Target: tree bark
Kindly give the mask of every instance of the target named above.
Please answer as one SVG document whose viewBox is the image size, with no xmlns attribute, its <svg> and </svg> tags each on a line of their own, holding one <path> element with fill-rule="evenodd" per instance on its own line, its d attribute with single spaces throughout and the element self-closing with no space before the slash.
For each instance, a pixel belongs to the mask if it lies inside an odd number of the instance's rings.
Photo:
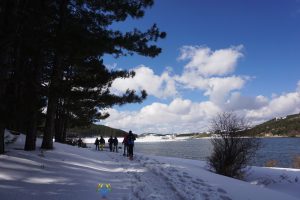
<svg viewBox="0 0 300 200">
<path fill-rule="evenodd" d="M 64 111 L 62 103 L 60 102 L 58 106 L 60 106 L 57 109 L 55 124 L 55 141 L 62 143 L 64 142 L 63 137 L 64 121 Z"/>
<path fill-rule="evenodd" d="M 53 139 L 55 124 L 55 116 L 58 102 L 58 98 L 57 94 L 56 94 L 60 79 L 59 78 L 61 73 L 62 73 L 59 64 L 55 66 L 58 66 L 54 68 L 51 81 L 49 94 L 48 98 L 48 102 L 46 118 L 46 123 L 45 128 L 42 145 L 41 148 L 46 149 L 53 149 Z"/>
<path fill-rule="evenodd" d="M 31 118 L 29 121 L 26 136 L 26 138 L 24 150 L 28 151 L 32 151 L 36 149 L 36 140 L 37 124 L 37 112 L 33 112 Z"/>
<path fill-rule="evenodd" d="M 31 102 L 31 104 L 26 111 L 28 120 L 26 124 L 26 140 L 24 150 L 30 151 L 36 149 L 36 143 L 37 123 L 38 119 L 37 118 L 39 110 L 39 92 L 41 71 L 40 54 L 41 48 L 37 48 L 37 51 L 35 59 L 35 64 L 33 75 L 33 79 L 35 80 L 28 80 L 27 84 L 27 92 L 26 90 L 27 96 L 27 103 Z"/>
<path fill-rule="evenodd" d="M 63 72 L 62 60 L 63 60 L 62 46 L 63 44 L 57 44 L 56 57 L 56 61 L 52 71 L 51 80 L 49 88 L 48 103 L 47 107 L 46 122 L 44 133 L 43 140 L 41 148 L 46 149 L 53 149 L 53 139 L 55 128 L 55 116 L 58 103 L 58 99 L 59 97 L 57 93 Z M 57 31 L 57 43 L 59 43 L 61 37 L 63 33 L 63 30 L 67 6 L 68 1 L 66 0 L 62 0 L 60 3 L 60 19 Z"/>
<path fill-rule="evenodd" d="M 4 130 L 5 130 L 3 125 L 1 123 L 0 126 L 0 154 L 4 154 L 5 151 L 4 146 L 5 148 L 4 143 Z"/>
</svg>

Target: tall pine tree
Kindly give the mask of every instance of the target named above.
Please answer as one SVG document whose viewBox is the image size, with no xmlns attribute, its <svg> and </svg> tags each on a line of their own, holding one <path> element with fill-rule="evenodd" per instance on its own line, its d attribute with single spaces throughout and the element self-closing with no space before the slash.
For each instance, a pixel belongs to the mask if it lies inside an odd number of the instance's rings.
<svg viewBox="0 0 300 200">
<path fill-rule="evenodd" d="M 153 1 L 149 0 L 145 0 L 137 1 L 133 0 L 101 1 L 87 1 L 61 1 L 59 5 L 57 33 L 55 40 L 57 45 L 54 50 L 55 56 L 56 57 L 53 68 L 49 86 L 47 116 L 42 148 L 50 149 L 53 148 L 52 138 L 54 134 L 55 126 L 55 116 L 57 124 L 60 120 L 65 120 L 65 113 L 59 117 L 61 110 L 70 114 L 72 101 L 73 100 L 69 98 L 62 100 L 59 88 L 64 88 L 65 80 L 64 73 L 69 66 L 72 66 L 75 71 L 70 73 L 76 75 L 76 69 L 85 68 L 106 68 L 100 61 L 104 54 L 112 54 L 116 56 L 123 56 L 136 53 L 144 56 L 155 57 L 161 52 L 161 49 L 151 43 L 159 38 L 165 38 L 165 32 L 160 32 L 155 24 L 149 30 L 142 32 L 136 29 L 132 31 L 123 33 L 118 30 L 113 30 L 109 27 L 115 22 L 123 22 L 130 16 L 133 18 L 139 18 L 143 17 L 145 9 L 153 5 Z M 108 72 L 97 80 L 109 80 L 108 82 L 99 87 L 97 92 L 94 94 L 93 101 L 88 103 L 84 97 L 73 105 L 85 104 L 89 106 L 81 106 L 84 110 L 72 109 L 80 114 L 73 115 L 90 120 L 100 115 L 95 112 L 95 107 L 102 108 L 114 105 L 141 101 L 145 96 L 144 92 L 140 97 L 135 94 L 135 91 L 129 91 L 122 96 L 117 96 L 110 93 L 109 88 L 113 80 L 119 77 L 129 77 L 129 72 Z M 77 86 L 83 93 L 88 94 L 93 87 L 87 88 Z M 55 130 L 63 132 L 65 126 L 60 123 Z M 94 76 L 93 72 L 85 75 L 88 76 Z M 56 133 L 57 137 L 62 133 Z M 105 90 L 101 89 L 104 85 Z M 87 113 L 84 111 L 92 111 Z M 96 70 L 89 70 L 92 72 Z"/>
<path fill-rule="evenodd" d="M 111 71 L 105 68 L 102 58 L 106 53 L 116 57 L 137 54 L 150 57 L 155 57 L 161 52 L 160 48 L 153 44 L 160 38 L 164 38 L 166 34 L 160 31 L 156 25 L 143 32 L 137 29 L 127 32 L 123 32 L 111 28 L 114 23 L 121 23 L 130 17 L 134 19 L 142 18 L 146 9 L 153 5 L 153 0 L 105 0 L 101 1 L 85 0 L 1 0 L 0 5 L 0 153 L 4 152 L 3 134 L 5 128 L 22 132 L 26 134 L 25 150 L 34 150 L 37 127 L 40 123 L 43 115 L 42 108 L 47 104 L 47 111 L 44 123 L 45 124 L 42 148 L 49 149 L 53 148 L 52 140 L 54 133 L 58 141 L 64 141 L 67 127 L 88 125 L 97 120 L 108 117 L 109 113 L 103 113 L 103 109 L 116 105 L 140 102 L 146 98 L 146 91 L 138 94 L 134 91 L 129 90 L 123 94 L 117 95 L 111 93 L 110 88 L 113 81 L 117 78 L 130 78 L 134 76 L 134 72 L 122 71 Z"/>
</svg>

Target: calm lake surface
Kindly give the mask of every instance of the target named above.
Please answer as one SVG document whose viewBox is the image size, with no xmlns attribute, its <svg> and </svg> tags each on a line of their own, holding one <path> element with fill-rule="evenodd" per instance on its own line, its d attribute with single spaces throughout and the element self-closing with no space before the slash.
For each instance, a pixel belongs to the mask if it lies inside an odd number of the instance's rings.
<svg viewBox="0 0 300 200">
<path fill-rule="evenodd" d="M 135 152 L 138 152 L 146 154 L 162 156 L 175 157 L 181 158 L 201 160 L 205 160 L 207 156 L 209 156 L 212 149 L 212 146 L 209 139 L 191 139 L 189 140 L 179 141 L 163 142 L 135 143 Z M 278 160 L 278 167 L 291 167 L 292 165 L 293 159 L 296 155 L 300 155 L 300 138 L 264 138 L 260 139 L 262 143 L 262 147 L 257 153 L 256 157 L 251 163 L 251 165 L 260 166 L 264 166 L 268 160 Z"/>
</svg>

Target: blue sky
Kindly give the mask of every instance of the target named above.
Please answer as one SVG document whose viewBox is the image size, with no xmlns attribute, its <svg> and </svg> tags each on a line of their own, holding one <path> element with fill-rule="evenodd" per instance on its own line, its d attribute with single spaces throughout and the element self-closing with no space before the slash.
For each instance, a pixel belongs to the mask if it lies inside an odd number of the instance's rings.
<svg viewBox="0 0 300 200">
<path fill-rule="evenodd" d="M 141 104 L 126 105 L 109 110 L 111 117 L 101 123 L 126 130 L 132 129 L 136 133 L 151 132 L 193 132 L 204 131 L 209 128 L 209 122 L 218 112 L 229 111 L 234 111 L 247 118 L 254 124 L 275 117 L 300 112 L 300 37 L 300 0 L 230 0 L 226 1 L 216 0 L 175 0 L 171 1 L 161 0 L 155 2 L 154 6 L 146 11 L 145 18 L 138 20 L 129 20 L 121 24 L 116 24 L 115 27 L 125 31 L 134 28 L 144 30 L 156 22 L 160 29 L 167 32 L 167 38 L 156 43 L 164 50 L 157 58 L 147 58 L 136 55 L 117 59 L 106 56 L 104 62 L 109 66 L 137 71 L 136 80 L 118 81 L 113 86 L 115 93 L 122 92 L 126 87 L 138 90 L 145 89 L 150 93 L 148 99 Z M 146 83 L 140 82 L 146 79 Z"/>
</svg>

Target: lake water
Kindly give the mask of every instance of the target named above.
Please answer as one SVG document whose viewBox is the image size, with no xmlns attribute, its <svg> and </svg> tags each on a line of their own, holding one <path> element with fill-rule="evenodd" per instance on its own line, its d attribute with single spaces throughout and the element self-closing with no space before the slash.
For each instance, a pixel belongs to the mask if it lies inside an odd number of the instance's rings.
<svg viewBox="0 0 300 200">
<path fill-rule="evenodd" d="M 135 151 L 146 154 L 162 156 L 174 157 L 192 159 L 201 160 L 205 160 L 209 156 L 212 149 L 212 146 L 209 139 L 189 139 L 191 140 L 177 141 L 163 142 L 135 143 Z M 256 156 L 254 160 L 249 164 L 257 166 L 264 166 L 267 161 L 272 160 L 277 160 L 278 162 L 277 167 L 291 167 L 293 159 L 296 155 L 300 156 L 300 138 L 264 138 L 260 139 L 262 143 L 262 148 L 258 151 Z"/>
</svg>

